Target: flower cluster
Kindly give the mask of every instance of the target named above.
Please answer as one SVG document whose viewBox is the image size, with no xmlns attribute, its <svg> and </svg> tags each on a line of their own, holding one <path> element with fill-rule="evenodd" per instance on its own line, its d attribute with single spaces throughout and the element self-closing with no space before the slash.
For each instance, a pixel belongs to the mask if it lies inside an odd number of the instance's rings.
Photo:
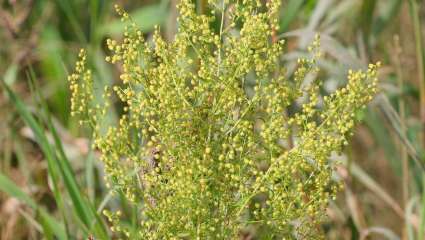
<svg viewBox="0 0 425 240">
<path fill-rule="evenodd" d="M 121 42 L 107 39 L 107 46 L 111 53 L 105 61 L 121 66 L 120 83 L 105 91 L 105 100 L 114 92 L 122 103 L 123 111 L 118 123 L 102 131 L 102 118 L 108 108 L 108 101 L 94 105 L 91 73 L 85 66 L 85 52 L 81 51 L 75 72 L 69 78 L 72 95 L 72 114 L 77 114 L 94 129 L 94 147 L 101 152 L 108 184 L 114 191 L 121 193 L 139 209 L 139 230 L 129 229 L 121 220 L 121 212 L 104 212 L 113 225 L 111 230 L 131 239 L 237 239 L 248 231 L 260 239 L 287 238 L 320 238 L 320 224 L 330 199 L 334 197 L 340 186 L 332 177 L 334 166 L 328 160 L 331 153 L 343 149 L 356 121 L 356 113 L 362 109 L 376 92 L 377 65 L 370 65 L 367 71 L 349 71 L 347 86 L 322 99 L 319 80 L 307 81 L 308 76 L 316 76 L 319 71 L 316 63 L 321 54 L 318 36 L 309 49 L 311 58 L 299 59 L 296 71 L 290 76 L 285 72 L 280 59 L 284 42 L 276 39 L 277 19 L 280 0 L 263 1 L 209 0 L 211 11 L 208 15 L 197 15 L 195 5 L 189 0 L 181 0 L 178 8 L 180 12 L 178 32 L 172 42 L 167 43 L 156 29 L 152 42 L 147 42 L 127 13 L 117 7 L 117 11 L 128 24 Z"/>
</svg>

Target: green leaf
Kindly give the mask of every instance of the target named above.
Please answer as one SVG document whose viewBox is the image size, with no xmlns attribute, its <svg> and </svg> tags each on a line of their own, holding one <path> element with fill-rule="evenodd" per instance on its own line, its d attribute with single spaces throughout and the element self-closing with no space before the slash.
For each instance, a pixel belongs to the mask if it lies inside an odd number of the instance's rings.
<svg viewBox="0 0 425 240">
<path fill-rule="evenodd" d="M 290 0 L 287 5 L 282 12 L 280 23 L 280 31 L 282 32 L 284 32 L 289 29 L 288 28 L 290 24 L 295 18 L 299 12 L 304 2 L 303 0 Z"/>
</svg>

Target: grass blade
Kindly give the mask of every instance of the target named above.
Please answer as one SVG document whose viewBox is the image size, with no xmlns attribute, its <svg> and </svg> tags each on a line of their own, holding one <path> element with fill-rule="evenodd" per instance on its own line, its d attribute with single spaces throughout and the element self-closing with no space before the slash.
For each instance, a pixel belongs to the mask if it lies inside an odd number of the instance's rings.
<svg viewBox="0 0 425 240">
<path fill-rule="evenodd" d="M 63 226 L 64 225 L 58 224 L 57 220 L 48 214 L 45 210 L 40 208 L 32 198 L 25 193 L 13 182 L 7 177 L 0 172 L 0 190 L 4 192 L 10 196 L 17 199 L 21 202 L 30 207 L 39 213 L 40 221 L 43 228 L 44 233 L 48 239 L 54 239 L 53 236 L 54 235 L 59 239 L 67 239 L 67 236 Z M 52 237 L 48 238 L 49 234 Z"/>
<path fill-rule="evenodd" d="M 80 191 L 70 164 L 65 155 L 59 138 L 51 123 L 48 126 L 54 137 L 55 142 L 55 146 L 53 146 L 49 143 L 42 127 L 35 119 L 28 110 L 20 98 L 7 86 L 5 86 L 7 92 L 11 100 L 17 109 L 19 113 L 25 122 L 32 130 L 38 143 L 39 143 L 48 162 L 49 172 L 52 176 L 52 181 L 57 185 L 60 175 L 63 180 L 66 189 L 71 198 L 75 212 L 78 218 L 84 225 L 86 234 L 88 234 L 92 228 L 93 223 L 96 223 L 93 230 L 96 236 L 102 239 L 107 239 L 106 229 L 101 224 L 97 217 L 93 213 L 95 212 L 93 207 L 85 200 Z M 58 149 L 59 155 L 57 154 L 56 149 Z"/>
<path fill-rule="evenodd" d="M 414 28 L 415 39 L 416 51 L 416 56 L 418 76 L 420 95 L 420 118 L 422 125 L 425 124 L 425 69 L 424 62 L 425 56 L 423 48 L 422 39 L 422 31 L 421 22 L 419 14 L 419 9 L 416 0 L 409 0 L 409 5 L 410 13 L 412 20 Z M 422 133 L 419 137 L 421 145 L 421 147 L 425 147 L 425 132 L 422 128 Z"/>
<path fill-rule="evenodd" d="M 25 193 L 14 183 L 7 177 L 1 173 L 0 174 L 0 190 L 1 190 L 11 196 L 16 198 L 23 203 L 34 209 L 38 208 L 36 202 L 32 199 Z"/>
<path fill-rule="evenodd" d="M 362 4 L 361 9 L 359 16 L 359 26 L 362 30 L 365 43 L 369 45 L 369 37 L 371 30 L 373 19 L 373 15 L 375 10 L 376 2 L 377 1 L 374 1 L 364 0 Z"/>
<path fill-rule="evenodd" d="M 373 35 L 377 36 L 384 30 L 385 30 L 388 25 L 394 20 L 401 9 L 403 1 L 401 0 L 393 0 L 389 2 L 391 3 L 386 3 L 385 6 L 386 8 L 382 15 L 378 17 L 378 18 L 374 23 L 372 27 L 372 29 Z"/>
<path fill-rule="evenodd" d="M 418 202 L 418 198 L 416 197 L 414 197 L 407 203 L 405 211 L 405 218 L 408 219 L 413 219 L 413 214 L 414 208 L 417 202 Z M 409 240 L 415 240 L 414 226 L 408 222 L 408 224 L 406 224 L 407 230 L 407 235 Z"/>
<path fill-rule="evenodd" d="M 418 237 L 423 236 L 421 237 L 425 238 L 425 191 L 422 191 L 422 197 L 421 202 L 422 200 L 420 211 L 420 223 L 418 231 Z M 423 177 L 422 183 L 423 188 L 425 185 L 425 174 L 423 174 L 422 179 Z"/>
<path fill-rule="evenodd" d="M 35 90 L 35 94 L 36 93 L 41 104 L 44 120 L 49 130 L 52 134 L 57 155 L 56 156 L 57 164 L 59 169 L 67 191 L 71 198 L 74 207 L 80 219 L 84 224 L 90 232 L 94 231 L 95 235 L 102 239 L 107 239 L 107 234 L 105 226 L 102 223 L 100 216 L 96 214 L 95 209 L 83 195 L 82 191 L 79 187 L 76 179 L 75 179 L 73 170 L 69 161 L 66 155 L 60 138 L 53 124 L 50 113 L 48 109 L 47 104 L 40 95 L 40 91 Z M 31 69 L 30 73 L 32 82 L 35 78 L 35 74 Z"/>
<path fill-rule="evenodd" d="M 83 30 L 78 21 L 78 17 L 75 15 L 73 6 L 72 5 L 72 1 L 70 1 L 56 0 L 56 3 L 59 7 L 64 13 L 74 31 L 80 42 L 87 42 L 87 40 Z"/>
<path fill-rule="evenodd" d="M 16 95 L 6 84 L 6 83 L 0 80 L 0 85 L 4 87 L 7 95 L 24 121 L 32 130 L 42 151 L 43 152 L 48 163 L 48 171 L 52 181 L 52 191 L 56 202 L 61 212 L 63 220 L 67 227 L 65 215 L 63 211 L 64 207 L 63 198 L 58 186 L 59 171 L 55 163 L 54 155 L 45 135 L 37 120 L 33 117 L 24 104 Z"/>
<path fill-rule="evenodd" d="M 381 227 L 371 227 L 367 229 L 366 229 L 365 233 L 362 237 L 362 239 L 369 239 L 368 236 L 372 234 L 378 234 L 384 236 L 385 236 L 386 239 L 391 240 L 400 240 L 400 239 L 394 232 L 389 229 Z"/>
<path fill-rule="evenodd" d="M 283 12 L 282 10 L 282 14 L 280 22 L 280 31 L 283 32 L 287 31 L 289 26 L 291 23 L 295 18 L 299 12 L 304 2 L 303 0 L 290 0 L 286 6 L 285 7 Z"/>
</svg>

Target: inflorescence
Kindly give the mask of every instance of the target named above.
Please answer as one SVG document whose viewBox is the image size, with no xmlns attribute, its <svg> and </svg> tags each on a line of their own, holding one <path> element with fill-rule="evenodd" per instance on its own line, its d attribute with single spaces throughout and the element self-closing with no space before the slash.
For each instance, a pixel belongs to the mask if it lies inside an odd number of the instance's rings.
<svg viewBox="0 0 425 240">
<path fill-rule="evenodd" d="M 72 113 L 93 129 L 94 147 L 100 151 L 108 186 L 116 192 L 120 192 L 139 209 L 140 228 L 136 231 L 128 228 L 122 219 L 121 212 L 104 212 L 112 224 L 111 231 L 130 239 L 237 239 L 247 231 L 254 232 L 259 239 L 320 238 L 320 224 L 324 218 L 326 206 L 342 185 L 332 177 L 335 166 L 329 160 L 330 153 L 341 151 L 351 133 L 356 121 L 356 113 L 365 107 L 377 90 L 377 64 L 371 64 L 367 71 L 348 71 L 348 85 L 328 96 L 321 97 L 319 80 L 305 81 L 310 76 L 319 76 L 317 61 L 321 56 L 318 36 L 309 48 L 310 57 L 299 59 L 297 69 L 289 78 L 280 60 L 284 42 L 275 38 L 280 0 L 262 1 L 208 0 L 212 12 L 206 15 L 196 13 L 195 5 L 189 0 L 181 0 L 178 6 L 180 12 L 178 32 L 172 42 L 167 43 L 156 28 L 152 42 L 148 42 L 128 14 L 116 6 L 116 10 L 127 24 L 122 41 L 107 39 L 107 48 L 112 52 L 105 60 L 121 68 L 120 83 L 110 88 L 106 86 L 102 99 L 95 101 L 92 74 L 86 66 L 86 52 L 81 50 L 74 74 L 69 77 L 71 93 Z M 104 118 L 108 111 L 111 94 L 122 102 L 123 112 L 117 124 L 105 127 Z M 212 27 L 218 20 L 220 29 Z"/>
</svg>

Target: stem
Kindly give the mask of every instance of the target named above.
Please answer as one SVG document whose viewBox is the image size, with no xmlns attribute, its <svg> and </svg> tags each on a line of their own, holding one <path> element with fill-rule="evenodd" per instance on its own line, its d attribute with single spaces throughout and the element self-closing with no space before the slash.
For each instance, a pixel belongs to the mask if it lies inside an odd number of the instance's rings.
<svg viewBox="0 0 425 240">
<path fill-rule="evenodd" d="M 220 73 L 221 57 L 221 46 L 223 30 L 224 21 L 225 11 L 225 0 L 222 0 L 222 12 L 220 28 L 219 37 L 219 45 L 217 50 L 218 52 L 217 69 L 217 77 L 218 77 Z"/>
<path fill-rule="evenodd" d="M 425 123 L 425 78 L 424 73 L 425 75 L 424 62 L 424 55 L 422 43 L 421 29 L 421 25 L 419 15 L 417 2 L 414 0 L 409 0 L 410 13 L 414 27 L 416 50 L 418 76 L 420 95 L 420 118 L 422 125 L 422 133 L 419 137 L 421 146 L 425 148 L 425 133 L 424 129 Z"/>
<path fill-rule="evenodd" d="M 198 14 L 204 14 L 206 11 L 207 6 L 206 5 L 206 0 L 197 0 L 197 8 Z"/>
<path fill-rule="evenodd" d="M 281 161 L 284 155 L 282 155 L 274 162 L 272 162 L 267 170 L 261 177 L 261 178 L 259 182 L 254 188 L 251 195 L 250 195 L 245 199 L 244 199 L 236 212 L 236 216 L 239 216 L 245 208 L 246 206 L 252 198 L 258 194 L 258 191 L 263 184 L 264 184 L 264 180 L 268 178 L 276 164 L 280 161 Z M 318 132 L 322 130 L 322 128 L 326 126 L 327 122 L 330 121 L 330 116 L 323 120 L 323 122 L 315 129 L 313 134 L 315 134 L 320 133 Z M 299 145 L 294 146 L 293 148 L 288 151 L 287 152 L 287 156 L 290 156 L 290 154 L 300 148 L 304 147 L 303 142 L 300 142 Z M 339 108 L 344 105 L 338 105 L 336 108 L 335 112 L 338 112 Z"/>
<path fill-rule="evenodd" d="M 397 75 L 398 85 L 399 90 L 401 91 L 398 99 L 399 101 L 399 105 L 400 125 L 402 133 L 404 134 L 406 133 L 405 112 L 405 106 L 403 96 L 404 96 L 403 85 L 403 75 L 400 58 L 402 51 L 400 44 L 399 35 L 394 36 L 395 52 L 395 62 Z M 409 200 L 409 174 L 408 155 L 407 150 L 405 146 L 402 142 L 398 141 L 400 146 L 400 155 L 402 162 L 402 173 L 403 195 L 403 204 L 405 211 Z M 407 236 L 407 228 L 404 228 L 404 236 Z M 407 225 L 409 220 L 405 219 Z"/>
</svg>

